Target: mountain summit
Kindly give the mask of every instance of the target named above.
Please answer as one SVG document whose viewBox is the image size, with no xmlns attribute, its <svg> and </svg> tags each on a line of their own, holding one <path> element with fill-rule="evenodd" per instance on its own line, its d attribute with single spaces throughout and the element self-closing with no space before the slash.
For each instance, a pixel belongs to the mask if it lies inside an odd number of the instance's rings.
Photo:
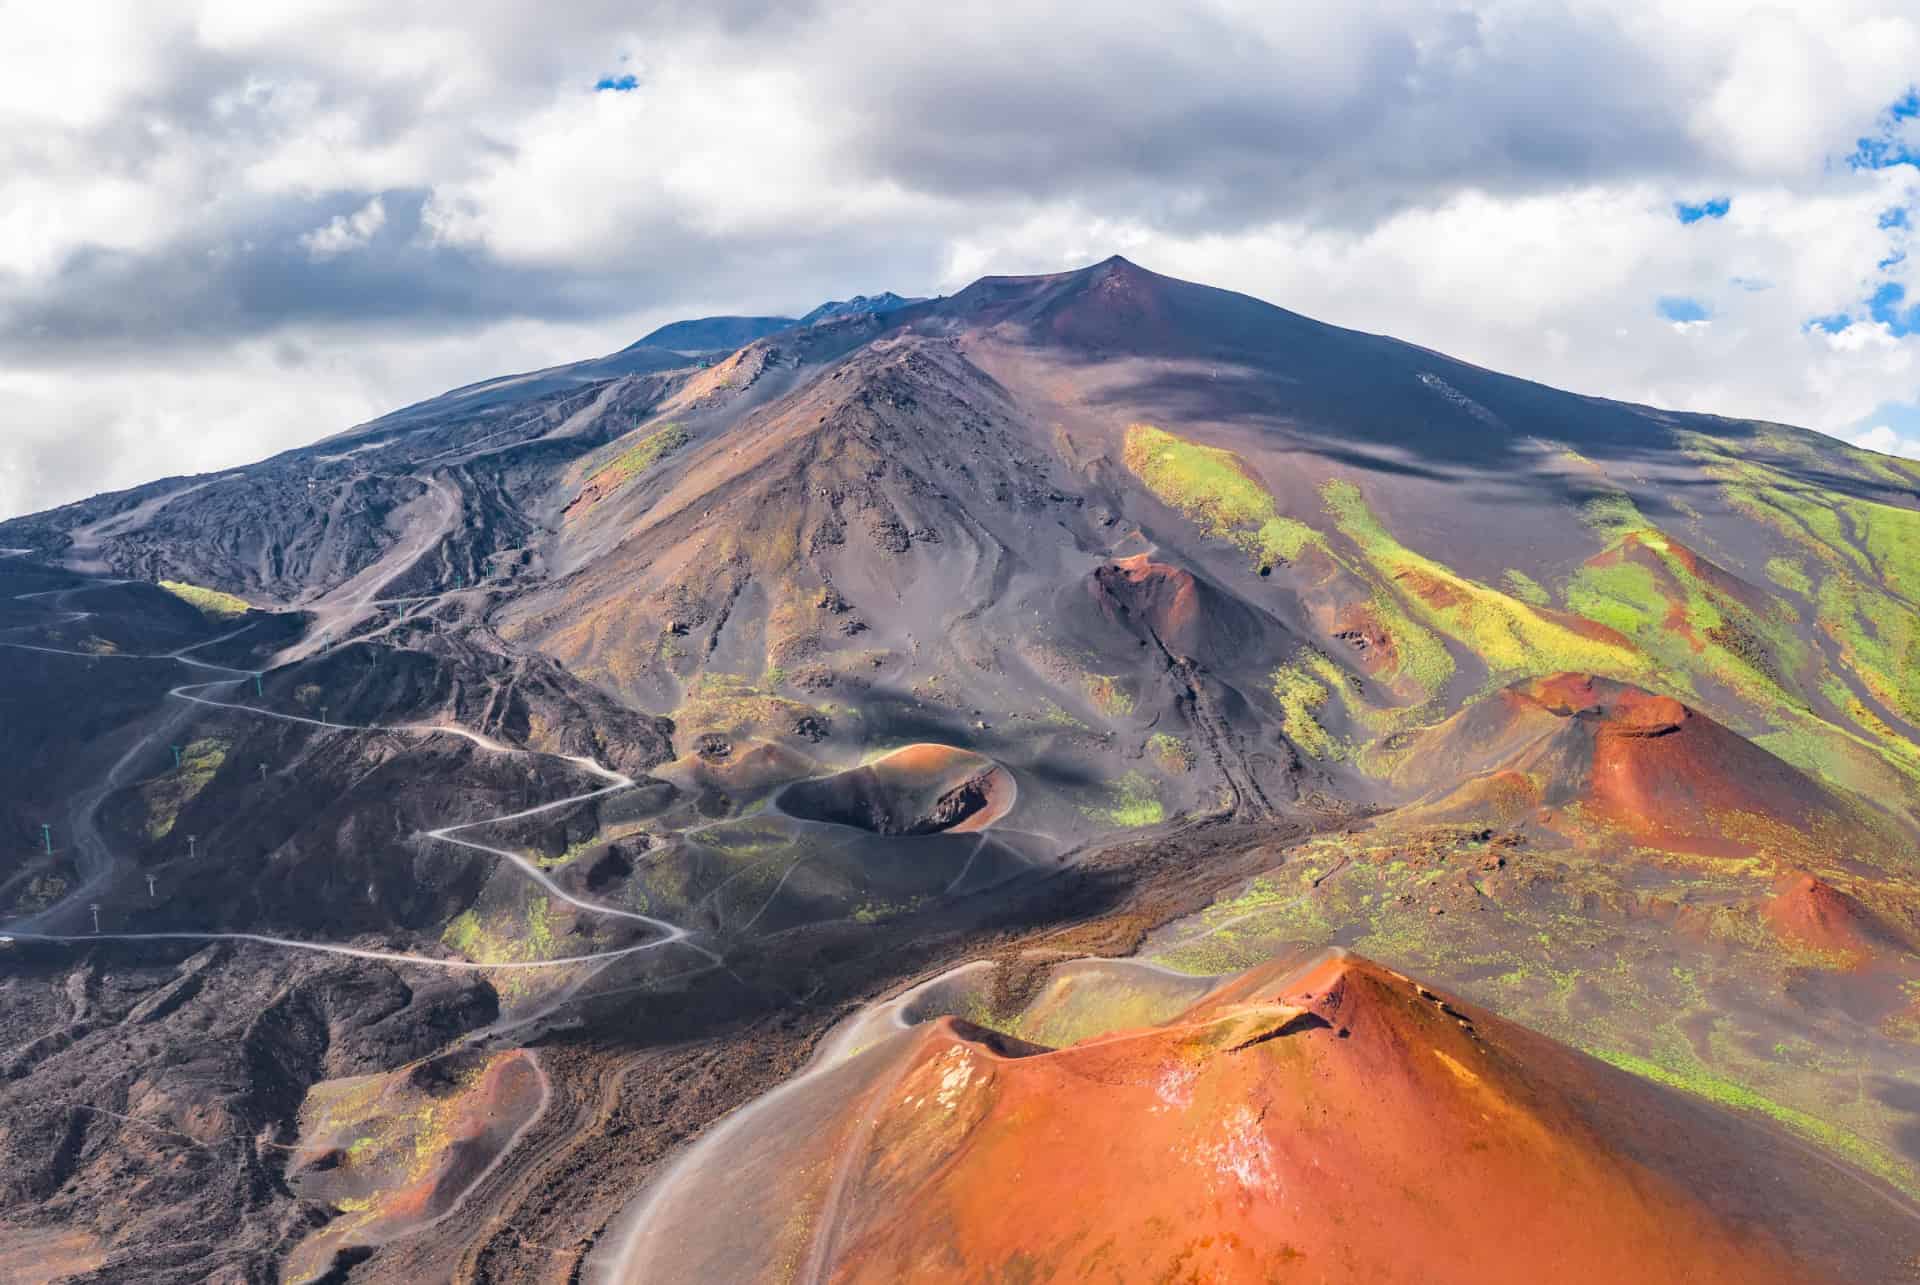
<svg viewBox="0 0 1920 1285">
<path fill-rule="evenodd" d="M 410 1281 L 436 1262 L 502 1281 L 593 1271 L 609 1281 L 796 1270 L 810 1279 L 1269 1273 L 1389 1279 L 1597 1279 L 1643 1259 L 1675 1279 L 1893 1279 L 1920 1179 L 1912 1044 L 1920 1025 L 1920 467 L 1797 429 L 1577 396 L 1113 259 L 1062 274 L 986 277 L 945 298 L 858 297 L 797 317 L 715 317 L 667 325 L 619 354 L 473 384 L 243 469 L 163 481 L 0 524 L 0 637 L 15 677 L 0 693 L 4 946 L 0 1265 L 58 1256 L 73 1279 L 332 1279 Z M 1534 1234 L 1456 1243 L 1488 1211 Z M 1052 1193 L 1011 1221 L 991 1211 L 1004 1191 Z M 1569 1266 L 1569 1236 L 1612 1256 Z"/>
</svg>

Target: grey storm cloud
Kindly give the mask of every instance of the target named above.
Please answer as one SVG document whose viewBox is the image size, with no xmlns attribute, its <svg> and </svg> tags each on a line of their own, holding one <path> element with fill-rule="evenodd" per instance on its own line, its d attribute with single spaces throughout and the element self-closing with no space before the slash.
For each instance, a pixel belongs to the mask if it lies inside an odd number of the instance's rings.
<svg viewBox="0 0 1920 1285">
<path fill-rule="evenodd" d="M 1405 21 L 1332 17 L 1317 31 L 1263 29 L 1221 17 L 1176 26 L 1107 22 L 1095 14 L 1006 58 L 991 27 L 948 30 L 937 43 L 882 62 L 845 91 L 859 123 L 845 144 L 870 171 L 954 196 L 1086 197 L 1175 228 L 1223 232 L 1292 214 L 1354 224 L 1379 218 L 1400 204 L 1464 185 L 1520 192 L 1576 181 L 1676 172 L 1703 160 L 1672 107 L 1683 87 L 1667 84 L 1606 15 L 1568 13 L 1543 6 L 1503 21 L 1495 34 L 1465 8 Z"/>
<path fill-rule="evenodd" d="M 1183 232 L 1229 232 L 1287 215 L 1361 223 L 1451 186 L 1525 189 L 1626 173 L 1671 172 L 1699 159 L 1635 51 L 1605 16 L 1533 9 L 1490 33 L 1471 12 L 1416 4 L 1275 22 L 1206 6 L 1117 21 L 1112 6 L 1027 5 L 1001 23 L 944 11 L 934 40 L 911 7 L 837 8 L 737 5 L 579 5 L 540 20 L 514 5 L 460 11 L 468 40 L 448 53 L 470 61 L 443 74 L 487 81 L 490 114 L 467 125 L 447 118 L 439 79 L 316 57 L 297 26 L 276 43 L 242 52 L 209 50 L 176 33 L 164 44 L 164 80 L 70 143 L 105 171 L 159 181 L 161 164 L 200 168 L 176 198 L 203 203 L 175 238 L 130 250 L 78 243 L 50 273 L 0 278 L 0 352 L 61 360 L 120 359 L 129 347 L 207 344 L 289 323 L 455 327 L 504 316 L 570 320 L 630 310 L 633 298 L 709 297 L 717 280 L 766 278 L 764 265 L 805 257 L 817 282 L 864 256 L 831 250 L 845 223 L 715 234 L 696 210 L 634 210 L 627 250 L 528 265 L 426 235 L 419 215 L 432 190 L 527 146 L 511 125 L 564 93 L 626 68 L 611 51 L 634 49 L 642 82 L 698 58 L 724 73 L 780 64 L 801 69 L 802 94 L 789 109 L 821 137 L 821 154 L 849 173 L 939 202 L 920 229 L 900 229 L 875 267 L 905 273 L 908 287 L 937 272 L 940 244 L 993 210 L 1065 199 L 1112 218 Z M 352 119 L 351 148 L 370 153 L 416 145 L 427 155 L 405 186 L 233 196 L 246 166 L 335 113 Z M 353 253 L 316 258 L 300 237 L 379 198 L 387 225 Z M 677 144 L 692 165 L 729 166 L 728 139 L 693 132 Z M 617 152 L 604 157 L 606 187 L 637 181 Z M 33 170 L 30 146 L 14 162 Z"/>
</svg>

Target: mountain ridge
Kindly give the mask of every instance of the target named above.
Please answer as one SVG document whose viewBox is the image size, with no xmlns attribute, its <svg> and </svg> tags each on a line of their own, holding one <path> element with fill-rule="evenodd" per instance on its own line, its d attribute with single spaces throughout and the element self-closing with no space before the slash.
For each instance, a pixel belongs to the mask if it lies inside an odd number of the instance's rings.
<svg viewBox="0 0 1920 1285">
<path fill-rule="evenodd" d="M 354 1281 L 408 1281 L 449 1253 L 514 1281 L 577 1268 L 631 1198 L 651 1208 L 669 1151 L 739 1105 L 827 1101 L 799 1069 L 843 1014 L 871 1034 L 905 1018 L 902 995 L 957 994 L 948 1044 L 1064 1048 L 1072 1031 L 1139 1029 L 1173 999 L 1323 948 L 1367 956 L 1354 987 L 1438 987 L 1524 1027 L 1543 1067 L 1556 1040 L 1695 1103 L 1675 1117 L 1705 1138 L 1762 1117 L 1846 1180 L 1820 1195 L 1837 1226 L 1869 1228 L 1920 1193 L 1920 1143 L 1910 1126 L 1920 938 L 1920 466 L 1786 428 L 1571 395 L 1113 259 L 1062 274 L 984 278 L 951 296 L 848 311 L 691 356 L 646 341 L 605 358 L 474 383 L 253 466 L 127 490 L 0 524 L 0 637 L 19 678 L 0 691 L 0 826 L 18 857 L 0 873 L 0 928 L 18 937 L 21 982 L 0 1003 L 18 1074 L 0 1085 L 16 1133 L 0 1138 L 0 1263 L 22 1253 L 4 1228 L 57 1213 L 109 1279 L 129 1261 L 114 1226 L 172 1227 L 188 1197 L 170 1180 L 110 1219 L 87 1205 L 168 1163 L 125 1118 L 257 1152 L 275 1194 L 200 1215 L 166 1281 L 193 1279 L 192 1248 L 218 1245 L 239 1272 L 351 1272 Z M 796 1260 L 878 1272 L 918 1242 L 850 1185 Z M 329 1045 L 337 995 L 398 995 L 399 978 L 453 977 L 436 1002 L 391 1006 L 389 1036 L 421 1065 Z M 272 1013 L 214 1078 L 194 1078 L 195 1031 L 238 995 Z M 1435 1057 L 1409 1110 L 1464 1089 Z M 1024 1152 L 972 1171 L 971 1184 L 1049 1163 Z M 1631 1127 L 1607 1116 L 1594 1155 L 1626 1155 Z M 467 1200 L 476 1218 L 423 1222 L 421 1205 Z M 1254 1043 L 1260 1059 L 1307 1047 L 1295 1033 Z M 1191 1117 L 1202 1132 L 1233 1118 L 1224 1097 Z M 1795 1228 L 1782 1252 L 1805 1257 L 1823 1233 Z M 66 1113 L 67 1085 L 114 1116 Z M 1106 989 L 1110 968 L 1162 980 Z M 1366 1166 L 1330 1137 L 1327 1164 Z M 443 1110 L 460 1140 L 419 1127 Z"/>
</svg>

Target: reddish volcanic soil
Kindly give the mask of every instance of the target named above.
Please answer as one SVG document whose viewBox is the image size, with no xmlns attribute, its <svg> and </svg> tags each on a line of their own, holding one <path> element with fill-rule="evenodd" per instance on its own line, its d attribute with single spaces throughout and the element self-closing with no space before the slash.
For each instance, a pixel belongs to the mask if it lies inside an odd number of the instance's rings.
<svg viewBox="0 0 1920 1285">
<path fill-rule="evenodd" d="M 1804 1257 L 1810 1245 L 1885 1232 L 1861 1226 L 1772 1138 L 1432 991 L 1366 960 L 1338 955 L 1291 974 L 1264 968 L 1235 979 L 1167 1025 L 1095 1038 L 1056 1052 L 1037 1051 L 947 1017 L 921 1029 L 903 1070 L 847 1109 L 874 1113 L 837 1198 L 838 1220 L 814 1262 L 845 1282 L 1024 1280 L 1268 1280 L 1589 1285 L 1647 1282 L 1758 1285 L 1868 1279 L 1838 1261 Z"/>
<path fill-rule="evenodd" d="M 1812 874 L 1792 870 L 1775 882 L 1774 895 L 1766 905 L 1767 917 L 1781 937 L 1801 945 L 1860 956 L 1871 951 L 1871 924 L 1863 908 L 1852 898 Z"/>
<path fill-rule="evenodd" d="M 1727 834 L 1723 818 L 1734 811 L 1769 818 L 1791 827 L 1805 825 L 1817 814 L 1837 810 L 1825 791 L 1800 771 L 1670 697 L 1653 695 L 1632 686 L 1587 676 L 1561 675 L 1535 683 L 1523 694 L 1554 714 L 1586 721 L 1591 728 L 1593 750 L 1587 794 L 1600 814 L 1643 840 L 1683 843 L 1704 849 L 1740 847 L 1739 838 Z"/>
<path fill-rule="evenodd" d="M 1189 570 L 1151 560 L 1145 553 L 1115 560 L 1097 568 L 1084 583 L 1098 613 L 1127 632 L 1157 640 L 1172 656 L 1212 664 L 1259 644 L 1266 631 L 1258 617 L 1238 600 L 1197 579 Z"/>
<path fill-rule="evenodd" d="M 1405 783 L 1419 787 L 1430 772 L 1436 782 L 1457 780 L 1461 769 L 1482 776 L 1511 771 L 1534 781 L 1537 803 L 1558 807 L 1576 800 L 1593 820 L 1650 846 L 1720 855 L 1747 854 L 1758 826 L 1788 833 L 1805 831 L 1816 818 L 1850 815 L 1846 804 L 1802 771 L 1671 697 L 1655 695 L 1629 684 L 1585 674 L 1565 673 L 1515 684 L 1443 723 L 1414 757 Z"/>
</svg>

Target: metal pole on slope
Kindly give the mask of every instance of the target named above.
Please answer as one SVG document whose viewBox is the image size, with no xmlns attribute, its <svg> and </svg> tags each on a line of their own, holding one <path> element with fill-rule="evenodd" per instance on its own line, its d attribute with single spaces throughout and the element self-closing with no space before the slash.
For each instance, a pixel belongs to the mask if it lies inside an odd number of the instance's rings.
<svg viewBox="0 0 1920 1285">
<path fill-rule="evenodd" d="M 156 876 L 152 874 L 146 874 L 146 880 L 149 886 L 150 899 L 157 897 L 156 886 Z"/>
<path fill-rule="evenodd" d="M 41 827 L 43 834 L 43 844 L 47 855 L 51 856 L 53 851 L 51 843 L 51 826 L 44 823 Z"/>
<path fill-rule="evenodd" d="M 196 855 L 195 847 L 197 836 L 193 835 L 187 835 L 189 846 L 189 855 L 190 859 L 194 859 Z"/>
<path fill-rule="evenodd" d="M 182 747 L 179 745 L 172 745 L 171 748 L 174 760 L 176 770 L 182 766 Z"/>
<path fill-rule="evenodd" d="M 253 675 L 257 699 L 263 698 L 262 679 L 261 675 L 257 673 Z"/>
<path fill-rule="evenodd" d="M 91 903 L 89 908 L 92 915 L 93 931 L 96 936 L 101 932 L 99 916 L 101 908 L 100 903 Z"/>
</svg>

